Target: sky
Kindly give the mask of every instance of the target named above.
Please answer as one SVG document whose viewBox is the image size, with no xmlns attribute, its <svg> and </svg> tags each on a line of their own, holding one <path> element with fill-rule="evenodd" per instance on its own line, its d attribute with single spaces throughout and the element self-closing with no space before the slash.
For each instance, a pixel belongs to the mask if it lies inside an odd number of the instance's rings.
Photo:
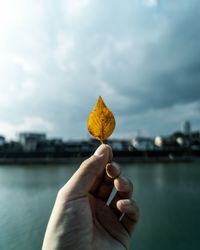
<svg viewBox="0 0 200 250">
<path fill-rule="evenodd" d="M 0 0 L 0 134 L 5 136 L 8 140 L 17 138 L 18 132 L 45 132 L 49 138 L 78 139 L 88 139 L 87 120 L 90 112 L 97 101 L 98 97 L 102 96 L 106 104 L 114 113 L 116 120 L 116 127 L 113 137 L 118 138 L 131 138 L 137 135 L 146 136 L 166 135 L 179 130 L 182 122 L 186 120 L 190 121 L 194 130 L 200 130 L 200 4 L 200 0 L 178 0 L 174 1 L 156 0 L 128 0 L 124 1 L 114 0 L 8 0 Z"/>
</svg>

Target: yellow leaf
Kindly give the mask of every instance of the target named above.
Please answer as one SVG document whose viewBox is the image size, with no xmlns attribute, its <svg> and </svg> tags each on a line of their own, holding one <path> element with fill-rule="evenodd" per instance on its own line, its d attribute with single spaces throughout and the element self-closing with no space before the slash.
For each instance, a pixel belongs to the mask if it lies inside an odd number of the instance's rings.
<svg viewBox="0 0 200 250">
<path fill-rule="evenodd" d="M 102 144 L 103 142 L 103 141 L 111 135 L 115 127 L 115 119 L 113 114 L 107 107 L 103 101 L 101 97 L 100 96 L 92 112 L 90 113 L 88 121 L 88 130 L 92 136 L 101 141 Z"/>
</svg>

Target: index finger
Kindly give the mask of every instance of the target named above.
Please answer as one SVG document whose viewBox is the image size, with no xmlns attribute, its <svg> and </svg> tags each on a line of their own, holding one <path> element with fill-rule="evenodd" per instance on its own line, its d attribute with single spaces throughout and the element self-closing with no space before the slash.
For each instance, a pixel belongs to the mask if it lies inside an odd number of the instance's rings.
<svg viewBox="0 0 200 250">
<path fill-rule="evenodd" d="M 67 194 L 70 199 L 73 199 L 79 197 L 86 196 L 100 181 L 101 183 L 101 178 L 103 178 L 105 167 L 106 166 L 108 162 L 112 161 L 112 151 L 111 147 L 105 144 L 101 144 L 92 156 L 83 162 L 79 168 L 65 185 L 62 189 L 65 194 Z"/>
</svg>

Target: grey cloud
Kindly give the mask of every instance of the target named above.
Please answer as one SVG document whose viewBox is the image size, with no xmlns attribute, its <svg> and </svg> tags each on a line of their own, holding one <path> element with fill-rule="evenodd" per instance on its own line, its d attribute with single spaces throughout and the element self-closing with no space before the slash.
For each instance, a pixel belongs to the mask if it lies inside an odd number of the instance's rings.
<svg viewBox="0 0 200 250">
<path fill-rule="evenodd" d="M 129 113 L 133 112 L 144 112 L 150 109 L 160 109 L 170 107 L 180 103 L 188 103 L 199 100 L 199 88 L 200 75 L 199 70 L 200 62 L 199 58 L 200 42 L 200 36 L 198 32 L 199 26 L 197 25 L 199 17 L 199 11 L 196 10 L 198 5 L 197 1 L 195 5 L 190 4 L 188 11 L 184 11 L 183 15 L 178 14 L 171 17 L 167 17 L 168 28 L 157 41 L 153 42 L 146 41 L 139 49 L 145 51 L 145 55 L 140 65 L 135 67 L 131 65 L 131 57 L 134 58 L 134 46 L 132 51 L 129 51 L 129 55 L 124 54 L 117 60 L 121 60 L 123 66 L 114 69 L 115 64 L 112 71 L 107 71 L 104 76 L 108 82 L 114 86 L 115 85 L 119 95 L 120 94 L 125 96 L 130 99 L 129 107 L 124 107 L 124 111 Z M 181 6 L 179 6 L 179 12 L 181 12 Z M 159 29 L 164 28 L 160 24 Z M 129 63 L 127 64 L 127 58 L 129 58 Z M 136 62 L 139 58 L 135 58 Z M 148 37 L 151 38 L 151 33 Z"/>
<path fill-rule="evenodd" d="M 100 94 L 107 104 L 114 112 L 119 124 L 116 132 L 119 136 L 127 129 L 129 134 L 143 126 L 145 130 L 156 134 L 156 129 L 161 132 L 170 130 L 173 126 L 177 126 L 178 120 L 187 119 L 188 116 L 195 122 L 196 126 L 200 125 L 200 120 L 194 117 L 197 113 L 180 116 L 177 112 L 186 110 L 193 103 L 199 103 L 200 62 L 199 55 L 200 50 L 199 15 L 200 5 L 199 1 L 178 1 L 174 2 L 161 0 L 153 9 L 144 5 L 144 1 L 129 1 L 125 3 L 113 1 L 104 2 L 100 1 L 91 1 L 79 17 L 69 17 L 65 1 L 50 2 L 45 0 L 41 6 L 43 13 L 35 24 L 31 22 L 32 32 L 27 29 L 19 31 L 15 30 L 12 39 L 16 38 L 17 49 L 12 45 L 12 51 L 26 56 L 40 66 L 40 71 L 36 73 L 24 72 L 21 68 L 17 67 L 13 70 L 9 80 L 18 84 L 20 90 L 22 82 L 31 79 L 34 83 L 34 88 L 27 90 L 27 98 L 13 98 L 14 103 L 9 105 L 2 113 L 2 118 L 11 122 L 17 122 L 28 116 L 40 116 L 55 125 L 51 135 L 61 135 L 65 137 L 83 137 L 87 134 L 86 127 L 87 117 Z M 164 125 L 160 123 L 154 123 L 154 120 L 162 120 L 162 112 L 171 115 L 171 119 Z M 65 46 L 70 41 L 74 44 L 68 51 Z M 63 41 L 60 41 L 60 34 L 63 34 Z M 185 108 L 177 109 L 177 105 Z M 24 41 L 21 37 L 28 37 Z M 174 123 L 173 117 L 177 119 Z"/>
</svg>

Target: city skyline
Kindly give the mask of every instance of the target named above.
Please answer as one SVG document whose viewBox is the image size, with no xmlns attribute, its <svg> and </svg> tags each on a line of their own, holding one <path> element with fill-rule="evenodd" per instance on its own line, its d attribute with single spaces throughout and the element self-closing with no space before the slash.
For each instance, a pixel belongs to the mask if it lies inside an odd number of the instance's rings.
<svg viewBox="0 0 200 250">
<path fill-rule="evenodd" d="M 120 137 L 112 136 L 108 137 L 108 140 L 116 140 L 131 140 L 137 138 L 156 139 L 156 137 L 162 138 L 166 138 L 173 135 L 177 134 L 182 133 L 182 135 L 186 135 L 200 133 L 200 130 L 195 130 L 192 128 L 192 124 L 188 121 L 187 120 L 183 122 L 180 125 L 179 129 L 177 129 L 170 132 L 172 133 L 166 134 L 161 134 L 151 135 L 142 134 L 141 131 L 137 131 L 132 137 Z M 5 134 L 0 134 L 0 141 L 11 141 L 16 140 L 16 141 L 20 140 L 20 137 L 25 135 L 32 136 L 30 135 L 37 136 L 41 136 L 49 140 L 53 140 L 70 141 L 81 141 L 88 140 L 92 139 L 98 141 L 98 140 L 89 133 L 88 133 L 86 137 L 69 138 L 65 138 L 60 135 L 59 134 L 52 137 L 46 132 L 44 131 L 25 130 L 27 131 L 19 131 L 15 136 L 15 138 L 6 138 Z"/>
<path fill-rule="evenodd" d="M 40 1 L 31 1 L 20 0 L 4 1 L 0 0 L 0 65 L 1 69 L 0 78 L 0 133 L 9 139 L 15 139 L 17 134 L 22 131 L 46 132 L 50 138 L 58 136 L 67 139 L 74 139 L 87 138 L 87 119 L 100 94 L 103 98 L 106 104 L 114 113 L 116 120 L 116 129 L 113 134 L 113 138 L 132 137 L 139 132 L 147 136 L 166 135 L 180 129 L 180 124 L 187 119 L 191 122 L 193 130 L 200 130 L 200 79 L 199 68 L 200 36 L 199 32 L 200 2 L 196 0 L 188 1 L 184 0 L 175 2 L 159 0 L 146 0 L 136 1 L 130 0 L 124 3 L 112 0 L 108 2 L 94 0 Z"/>
</svg>

